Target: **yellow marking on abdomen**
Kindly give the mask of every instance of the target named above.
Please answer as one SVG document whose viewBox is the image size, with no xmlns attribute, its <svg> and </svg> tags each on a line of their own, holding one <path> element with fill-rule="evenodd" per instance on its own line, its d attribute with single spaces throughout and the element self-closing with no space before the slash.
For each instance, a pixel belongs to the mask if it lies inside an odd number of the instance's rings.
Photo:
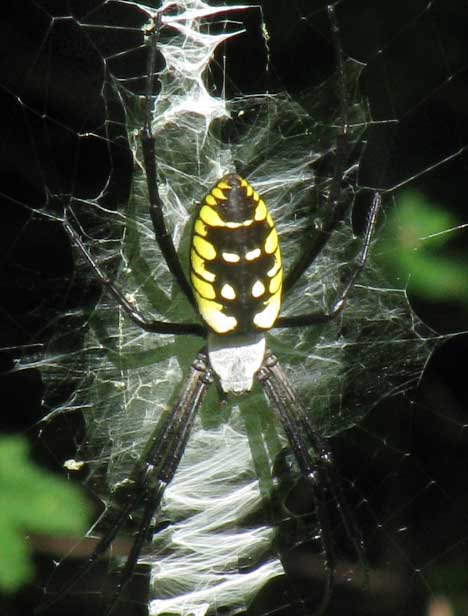
<svg viewBox="0 0 468 616">
<path fill-rule="evenodd" d="M 194 232 L 198 234 L 198 235 L 205 236 L 207 235 L 207 230 L 206 226 L 202 220 L 198 219 L 197 219 L 194 226 Z"/>
<path fill-rule="evenodd" d="M 269 293 L 274 294 L 280 289 L 282 281 L 282 271 L 279 271 L 272 279 L 270 282 L 269 287 Z"/>
<path fill-rule="evenodd" d="M 253 189 L 249 183 L 244 179 L 241 179 L 241 186 L 243 186 L 246 190 L 247 197 L 251 197 L 253 193 Z"/>
<path fill-rule="evenodd" d="M 214 260 L 217 254 L 215 247 L 211 243 L 197 235 L 194 235 L 192 242 L 195 249 L 199 255 L 205 259 L 210 260 Z"/>
<path fill-rule="evenodd" d="M 276 274 L 281 268 L 281 260 L 279 248 L 278 247 L 274 254 L 274 259 L 275 261 L 273 267 L 269 270 L 267 271 L 267 275 L 270 279 L 271 278 L 276 275 Z"/>
<path fill-rule="evenodd" d="M 206 299 L 216 299 L 216 293 L 212 284 L 200 278 L 192 273 L 191 278 L 192 284 L 197 293 L 201 296 Z"/>
<path fill-rule="evenodd" d="M 225 334 L 234 331 L 237 325 L 237 321 L 234 317 L 226 315 L 222 312 L 223 306 L 217 302 L 205 299 L 201 297 L 196 293 L 196 299 L 200 314 L 212 330 L 219 334 Z"/>
<path fill-rule="evenodd" d="M 197 275 L 203 278 L 209 282 L 213 282 L 216 278 L 215 274 L 207 270 L 205 266 L 205 262 L 192 248 L 191 253 L 191 260 L 192 268 Z"/>
<path fill-rule="evenodd" d="M 220 188 L 216 187 L 211 191 L 211 193 L 215 198 L 217 200 L 226 200 L 227 198 L 224 193 Z"/>
<path fill-rule="evenodd" d="M 277 233 L 275 228 L 273 227 L 268 236 L 265 242 L 265 246 L 264 246 L 266 254 L 271 254 L 275 252 L 278 247 L 278 238 Z"/>
<path fill-rule="evenodd" d="M 225 223 L 216 211 L 211 207 L 207 205 L 203 205 L 199 212 L 199 217 L 209 226 L 216 227 L 221 226 L 219 227 L 225 226 Z"/>
<path fill-rule="evenodd" d="M 260 200 L 255 210 L 255 221 L 262 221 L 266 218 L 267 214 L 267 211 L 265 203 L 261 200 Z"/>
<path fill-rule="evenodd" d="M 270 329 L 273 325 L 276 320 L 279 313 L 280 307 L 280 295 L 279 293 L 271 297 L 268 301 L 266 308 L 260 312 L 255 315 L 253 319 L 254 324 L 263 329 Z"/>
</svg>

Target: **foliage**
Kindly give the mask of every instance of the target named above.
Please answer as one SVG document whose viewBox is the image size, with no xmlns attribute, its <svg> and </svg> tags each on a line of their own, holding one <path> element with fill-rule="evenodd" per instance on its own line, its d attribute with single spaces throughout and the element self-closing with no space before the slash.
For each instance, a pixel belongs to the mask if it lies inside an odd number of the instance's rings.
<svg viewBox="0 0 468 616">
<path fill-rule="evenodd" d="M 449 241 L 454 237 L 453 230 L 459 227 L 451 214 L 440 206 L 429 203 L 423 195 L 414 191 L 408 191 L 401 196 L 395 207 L 391 209 L 385 230 L 380 245 L 381 258 L 387 270 L 399 278 L 409 281 L 412 292 L 430 301 L 468 301 L 468 288 L 466 284 L 466 278 L 468 271 L 468 262 L 455 254 L 449 254 Z"/>
<path fill-rule="evenodd" d="M 36 466 L 28 457 L 28 448 L 25 440 L 18 436 L 3 436 L 0 440 L 0 492 L 2 496 L 2 504 L 0 510 L 0 590 L 4 592 L 12 592 L 32 578 L 33 570 L 27 533 L 69 534 L 82 534 L 86 528 L 87 516 L 87 508 L 77 490 L 62 479 L 58 479 Z"/>
</svg>

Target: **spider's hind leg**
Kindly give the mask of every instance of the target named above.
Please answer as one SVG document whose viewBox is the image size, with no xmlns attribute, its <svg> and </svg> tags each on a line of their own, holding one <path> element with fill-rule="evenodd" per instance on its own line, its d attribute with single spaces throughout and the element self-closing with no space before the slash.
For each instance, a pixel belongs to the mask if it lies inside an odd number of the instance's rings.
<svg viewBox="0 0 468 616">
<path fill-rule="evenodd" d="M 181 392 L 174 405 L 159 424 L 149 440 L 141 459 L 136 463 L 125 487 L 126 496 L 124 508 L 117 507 L 112 513 L 116 514 L 108 531 L 102 536 L 93 552 L 57 594 L 47 600 L 36 610 L 36 614 L 42 613 L 61 599 L 84 578 L 101 556 L 105 554 L 120 531 L 135 512 L 142 508 L 142 514 L 134 541 L 111 601 L 105 613 L 106 616 L 112 612 L 119 601 L 125 587 L 133 575 L 142 549 L 154 530 L 155 518 L 160 506 L 165 489 L 173 479 L 185 449 L 194 421 L 208 388 L 213 380 L 212 371 L 206 353 L 201 351 L 193 362 L 190 371 L 183 384 Z"/>
<path fill-rule="evenodd" d="M 294 393 L 290 384 L 276 357 L 267 350 L 265 361 L 257 376 L 271 407 L 276 413 L 282 425 L 301 473 L 310 487 L 318 521 L 325 573 L 324 588 L 319 606 L 314 612 L 314 616 L 318 616 L 324 613 L 330 601 L 335 577 L 336 555 L 333 532 L 330 521 L 329 501 L 335 505 L 347 536 L 354 549 L 359 563 L 364 573 L 365 585 L 367 585 L 368 568 L 364 550 L 364 542 L 359 527 L 345 498 L 340 479 L 335 469 L 332 454 L 319 434 L 310 416 Z"/>
</svg>

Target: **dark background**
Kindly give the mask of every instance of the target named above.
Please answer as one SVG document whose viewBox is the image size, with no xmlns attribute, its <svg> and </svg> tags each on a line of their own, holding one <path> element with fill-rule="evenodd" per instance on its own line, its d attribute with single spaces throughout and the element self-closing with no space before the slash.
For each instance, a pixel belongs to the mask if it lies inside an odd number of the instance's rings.
<svg viewBox="0 0 468 616">
<path fill-rule="evenodd" d="M 99 94 L 102 83 L 102 63 L 73 20 L 60 20 L 61 15 L 82 15 L 93 3 L 16 2 L 2 14 L 0 67 L 2 72 L 0 145 L 1 149 L 0 348 L 46 343 L 55 314 L 95 298 L 95 290 L 87 294 L 71 281 L 73 265 L 69 243 L 61 227 L 37 217 L 32 220 L 30 207 L 39 207 L 48 199 L 43 187 L 65 194 L 94 195 L 111 173 L 108 201 L 123 200 L 131 171 L 130 157 L 117 127 L 111 134 L 113 147 L 101 139 L 77 139 L 77 131 L 101 131 L 104 114 Z M 363 529 L 371 567 L 371 587 L 366 593 L 339 582 L 329 614 L 426 615 L 431 595 L 448 596 L 459 615 L 468 612 L 467 512 L 466 379 L 467 336 L 460 335 L 441 346 L 432 357 L 418 390 L 407 397 L 389 400 L 372 412 L 362 424 L 332 440 L 339 467 L 356 485 L 355 505 Z M 361 183 L 385 189 L 417 175 L 411 185 L 454 214 L 459 224 L 467 222 L 466 194 L 467 158 L 464 152 L 425 174 L 421 172 L 468 145 L 468 47 L 465 40 L 468 6 L 461 2 L 364 2 L 343 1 L 337 9 L 343 52 L 367 64 L 361 85 L 376 124 L 367 131 L 368 146 L 362 162 Z M 324 80 L 334 70 L 335 59 L 323 4 L 302 0 L 265 0 L 261 3 L 271 39 L 272 72 L 265 75 L 264 45 L 258 34 L 258 13 L 247 16 L 247 34 L 237 39 L 229 48 L 227 70 L 233 85 L 244 93 L 286 87 L 293 95 Z M 59 421 L 53 442 L 38 434 L 42 388 L 38 372 L 8 373 L 15 351 L 2 353 L 2 432 L 26 434 L 31 440 L 34 456 L 59 473 L 62 460 L 72 457 L 81 426 Z M 441 333 L 466 331 L 467 306 L 461 302 L 429 302 L 413 295 L 408 287 L 413 307 L 427 323 Z M 0 602 L 1 615 L 30 614 L 40 595 L 54 549 L 64 549 L 43 541 L 37 550 L 38 580 L 18 595 Z M 296 600 L 281 579 L 265 590 L 250 609 L 252 615 L 274 610 L 282 603 Z M 88 605 L 80 594 L 51 610 L 50 614 L 97 613 L 102 597 L 99 593 Z M 305 553 L 298 549 L 286 556 L 296 589 L 309 588 Z M 447 250 L 456 258 L 466 258 L 466 233 L 455 232 Z M 93 586 L 102 590 L 106 582 L 105 567 L 99 568 Z M 276 612 L 287 616 L 302 612 L 297 604 Z M 115 613 L 140 613 L 138 602 Z M 107 51 L 117 44 L 111 37 L 100 42 Z M 121 120 L 121 110 L 116 106 L 106 112 Z M 399 121 L 385 126 L 381 121 L 395 118 Z"/>
</svg>

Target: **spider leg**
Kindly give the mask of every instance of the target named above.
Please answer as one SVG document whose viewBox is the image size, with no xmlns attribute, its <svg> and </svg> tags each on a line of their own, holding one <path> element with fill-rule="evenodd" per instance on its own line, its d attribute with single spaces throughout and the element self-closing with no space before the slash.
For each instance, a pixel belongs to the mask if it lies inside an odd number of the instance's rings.
<svg viewBox="0 0 468 616">
<path fill-rule="evenodd" d="M 327 502 L 330 496 L 335 503 L 346 533 L 353 546 L 367 580 L 368 567 L 364 553 L 364 544 L 360 530 L 344 496 L 339 478 L 334 469 L 333 457 L 301 403 L 295 395 L 287 378 L 276 357 L 268 351 L 263 365 L 258 374 L 258 379 L 270 404 L 279 417 L 300 470 L 310 486 L 315 505 L 319 526 L 326 575 L 325 586 L 318 609 L 313 613 L 317 616 L 323 614 L 330 601 L 336 566 L 336 556 L 332 532 L 328 515 Z"/>
<path fill-rule="evenodd" d="M 373 234 L 375 229 L 377 217 L 381 206 L 381 197 L 379 193 L 375 193 L 369 213 L 363 243 L 361 249 L 344 285 L 330 309 L 324 313 L 322 311 L 288 317 L 279 317 L 274 326 L 276 328 L 285 328 L 324 323 L 332 320 L 340 314 L 344 308 L 349 294 L 366 263 Z"/>
<path fill-rule="evenodd" d="M 200 324 L 192 323 L 174 323 L 157 320 L 149 320 L 136 308 L 128 301 L 122 293 L 107 276 L 93 258 L 77 232 L 69 222 L 65 219 L 64 227 L 71 240 L 92 268 L 101 284 L 115 298 L 122 309 L 133 322 L 144 330 L 148 332 L 163 334 L 192 334 L 204 337 L 206 333 L 204 328 Z"/>
<path fill-rule="evenodd" d="M 345 172 L 350 151 L 348 103 L 348 94 L 344 64 L 344 59 L 339 34 L 339 28 L 335 13 L 334 5 L 329 4 L 327 8 L 337 68 L 338 78 L 339 102 L 340 107 L 339 111 L 341 123 L 336 140 L 336 146 L 335 163 L 325 208 L 329 215 L 321 228 L 317 229 L 317 234 L 309 244 L 305 251 L 287 274 L 283 284 L 283 289 L 286 293 L 292 287 L 318 256 L 344 215 L 348 204 L 342 200 L 342 192 L 343 176 Z"/>
<path fill-rule="evenodd" d="M 136 567 L 139 555 L 144 544 L 150 537 L 154 524 L 154 517 L 159 506 L 166 487 L 173 479 L 183 454 L 196 416 L 206 393 L 208 387 L 213 381 L 211 368 L 209 368 L 208 358 L 205 353 L 199 353 L 197 359 L 193 362 L 190 374 L 180 396 L 171 413 L 170 419 L 164 428 L 164 434 L 159 437 L 153 438 L 150 447 L 138 472 L 138 491 L 142 490 L 144 505 L 143 514 L 136 538 L 121 574 L 120 580 L 105 616 L 109 615 L 116 605 L 126 585 L 130 580 Z"/>
<path fill-rule="evenodd" d="M 191 304 L 195 305 L 192 289 L 185 275 L 164 218 L 163 206 L 159 192 L 156 150 L 156 142 L 151 126 L 157 51 L 162 21 L 162 11 L 158 11 L 155 18 L 154 25 L 149 34 L 149 50 L 147 62 L 147 76 L 145 94 L 144 119 L 141 135 L 141 142 L 148 189 L 150 214 L 155 234 L 155 238 L 170 271 L 176 280 L 180 288 Z"/>
<path fill-rule="evenodd" d="M 126 523 L 130 514 L 139 506 L 143 504 L 143 513 L 134 542 L 122 572 L 119 583 L 112 598 L 110 605 L 105 614 L 110 614 L 117 604 L 126 585 L 132 577 L 142 548 L 153 530 L 155 514 L 159 508 L 166 486 L 172 481 L 185 449 L 194 420 L 208 387 L 212 381 L 212 372 L 205 352 L 200 352 L 192 365 L 190 373 L 186 379 L 181 392 L 171 411 L 165 418 L 161 426 L 157 427 L 150 439 L 146 449 L 133 471 L 125 488 L 130 492 L 125 505 L 113 523 L 109 531 L 103 536 L 94 550 L 83 565 L 58 593 L 39 607 L 37 613 L 43 612 L 62 598 L 88 573 L 100 556 L 106 552 L 118 533 Z"/>
<path fill-rule="evenodd" d="M 331 479 L 328 486 L 340 511 L 341 518 L 349 539 L 353 545 L 363 570 L 367 573 L 367 563 L 364 553 L 364 541 L 354 516 L 350 513 L 342 489 L 342 485 L 337 475 L 332 453 L 321 437 L 311 418 L 297 398 L 285 373 L 274 355 L 268 351 L 265 362 L 274 377 L 276 386 L 279 382 L 285 394 L 291 405 L 291 419 L 293 424 L 298 427 L 306 436 L 314 451 L 319 453 L 320 460 L 324 462 L 328 475 Z"/>
</svg>

